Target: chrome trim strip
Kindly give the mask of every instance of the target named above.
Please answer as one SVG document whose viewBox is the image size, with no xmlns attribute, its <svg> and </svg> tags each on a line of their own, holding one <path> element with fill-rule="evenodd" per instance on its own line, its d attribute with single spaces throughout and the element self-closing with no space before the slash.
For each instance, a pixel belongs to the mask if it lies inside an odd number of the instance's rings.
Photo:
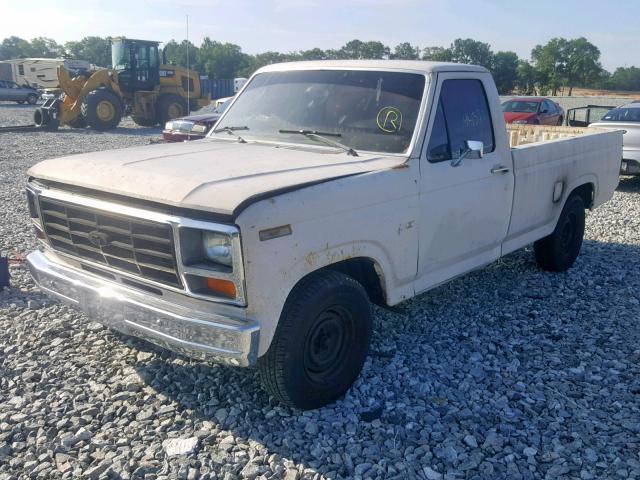
<svg viewBox="0 0 640 480">
<path fill-rule="evenodd" d="M 185 288 L 179 288 L 152 280 L 88 260 L 78 258 L 47 245 L 56 253 L 95 268 L 100 269 L 160 288 L 182 293 L 198 299 L 240 306 L 246 306 L 244 267 L 239 229 L 235 226 L 199 220 L 157 212 L 142 209 L 108 201 L 84 196 L 53 188 L 49 188 L 30 181 L 26 186 L 36 195 L 36 200 L 41 196 L 47 198 L 107 212 L 162 223 L 168 224 L 172 227 L 177 268 L 177 272 Z M 229 273 L 203 269 L 196 269 L 183 265 L 180 238 L 180 228 L 189 228 L 219 232 L 231 235 L 232 241 L 234 258 L 233 273 Z M 204 295 L 191 290 L 186 278 L 186 274 L 192 274 L 233 281 L 235 285 L 237 294 L 236 299 L 232 299 L 210 295 Z M 42 223 L 42 214 L 40 210 L 39 200 L 37 204 L 39 217 Z"/>
</svg>

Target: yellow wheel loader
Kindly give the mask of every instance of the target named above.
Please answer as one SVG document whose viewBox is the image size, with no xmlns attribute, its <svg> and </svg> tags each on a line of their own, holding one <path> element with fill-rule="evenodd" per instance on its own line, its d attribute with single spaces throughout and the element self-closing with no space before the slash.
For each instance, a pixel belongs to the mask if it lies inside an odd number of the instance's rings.
<svg viewBox="0 0 640 480">
<path fill-rule="evenodd" d="M 124 114 L 130 114 L 135 123 L 144 126 L 154 126 L 196 110 L 211 103 L 209 96 L 202 93 L 198 74 L 181 67 L 160 63 L 158 42 L 120 38 L 112 39 L 112 70 L 102 69 L 87 75 L 79 75 L 72 78 L 63 66 L 58 66 L 58 76 L 61 94 L 47 100 L 34 112 L 34 122 L 37 128 L 55 130 L 62 124 L 80 128 L 88 126 L 98 130 L 115 129 Z"/>
</svg>

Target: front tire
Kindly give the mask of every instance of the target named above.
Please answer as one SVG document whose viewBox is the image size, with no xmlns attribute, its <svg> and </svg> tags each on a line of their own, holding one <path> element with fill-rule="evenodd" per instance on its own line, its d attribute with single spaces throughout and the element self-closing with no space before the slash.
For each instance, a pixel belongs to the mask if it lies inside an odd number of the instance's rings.
<svg viewBox="0 0 640 480">
<path fill-rule="evenodd" d="M 578 194 L 572 194 L 567 200 L 552 234 L 534 243 L 535 258 L 539 267 L 547 271 L 562 272 L 572 267 L 581 249 L 585 226 L 585 205 L 583 200 Z"/>
<path fill-rule="evenodd" d="M 339 272 L 323 271 L 311 275 L 303 280 L 294 288 L 286 302 L 270 347 L 266 354 L 257 361 L 262 382 L 266 391 L 281 403 L 302 409 L 312 409 L 321 407 L 341 397 L 350 387 L 360 373 L 368 352 L 372 328 L 371 304 L 362 285 L 352 278 Z"/>
<path fill-rule="evenodd" d="M 119 97 L 114 93 L 108 90 L 101 89 L 95 90 L 88 93 L 83 100 L 81 107 L 81 114 L 87 125 L 97 130 L 107 130 L 115 128 L 120 122 L 122 115 L 122 103 Z"/>
<path fill-rule="evenodd" d="M 166 94 L 159 97 L 156 107 L 157 117 L 157 121 L 163 126 L 169 120 L 187 115 L 188 110 L 186 100 L 182 97 L 176 94 Z"/>
<path fill-rule="evenodd" d="M 34 105 L 36 104 L 38 100 L 38 96 L 35 94 L 29 94 L 26 100 L 29 105 Z"/>
</svg>

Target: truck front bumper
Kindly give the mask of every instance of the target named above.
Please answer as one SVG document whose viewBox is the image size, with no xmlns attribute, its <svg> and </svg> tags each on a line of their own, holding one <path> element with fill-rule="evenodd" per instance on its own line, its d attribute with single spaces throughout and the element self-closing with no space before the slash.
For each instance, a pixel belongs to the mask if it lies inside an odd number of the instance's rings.
<svg viewBox="0 0 640 480">
<path fill-rule="evenodd" d="M 253 365 L 257 358 L 259 334 L 259 325 L 243 322 L 215 313 L 199 312 L 155 298 L 150 294 L 116 284 L 54 262 L 38 250 L 27 256 L 28 265 L 34 280 L 44 292 L 85 312 L 92 319 L 118 331 L 140 338 L 178 353 L 198 359 L 241 366 Z"/>
</svg>

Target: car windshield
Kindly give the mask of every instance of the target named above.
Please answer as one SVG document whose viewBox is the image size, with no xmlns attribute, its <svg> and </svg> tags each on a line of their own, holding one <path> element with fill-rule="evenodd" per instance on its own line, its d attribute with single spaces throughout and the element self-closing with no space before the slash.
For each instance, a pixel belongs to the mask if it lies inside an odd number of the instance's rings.
<svg viewBox="0 0 640 480">
<path fill-rule="evenodd" d="M 602 121 L 619 122 L 640 122 L 640 108 L 626 108 L 617 108 L 610 111 L 602 118 Z"/>
<path fill-rule="evenodd" d="M 320 145 L 319 136 L 330 136 L 332 140 L 356 150 L 396 153 L 405 152 L 409 147 L 416 123 L 425 85 L 425 77 L 419 74 L 392 72 L 349 70 L 314 70 L 306 71 L 267 72 L 256 75 L 250 82 L 210 135 L 215 136 L 241 129 L 242 138 L 246 140 L 283 141 L 291 143 Z"/>
<path fill-rule="evenodd" d="M 531 101 L 517 101 L 513 100 L 502 103 L 502 108 L 503 112 L 531 113 L 536 113 L 538 109 L 539 102 Z"/>
</svg>

